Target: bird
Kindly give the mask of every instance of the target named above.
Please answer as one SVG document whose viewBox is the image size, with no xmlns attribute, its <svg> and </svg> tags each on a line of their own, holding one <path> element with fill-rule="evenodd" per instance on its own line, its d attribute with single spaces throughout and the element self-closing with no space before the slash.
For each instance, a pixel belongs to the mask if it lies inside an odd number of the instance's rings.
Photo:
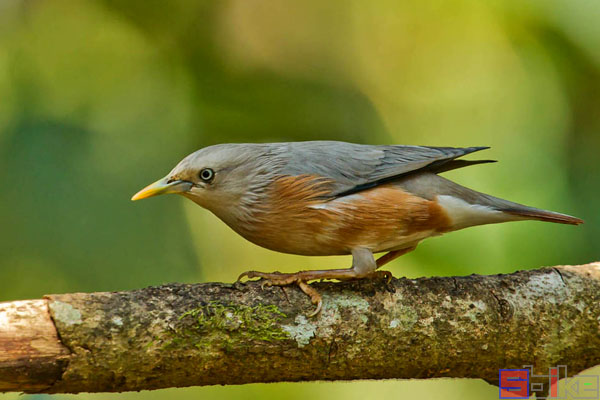
<svg viewBox="0 0 600 400">
<path fill-rule="evenodd" d="M 259 278 L 268 286 L 298 285 L 316 307 L 311 316 L 317 315 L 322 307 L 322 296 L 308 283 L 315 280 L 328 279 L 342 280 L 372 278 L 391 279 L 391 273 L 377 269 L 413 249 L 424 239 L 473 226 L 521 220 L 534 220 L 576 225 L 583 223 L 581 219 L 564 214 L 523 205 L 469 189 L 439 175 L 444 172 L 473 165 L 495 162 L 495 160 L 465 160 L 461 157 L 490 147 L 439 147 L 404 145 L 371 145 L 334 141 L 302 141 L 270 143 L 230 143 L 207 146 L 185 157 L 163 178 L 145 187 L 132 197 L 133 201 L 171 192 L 181 195 L 210 211 L 241 236 L 255 244 L 274 251 L 309 256 L 352 255 L 352 265 L 346 269 L 309 270 L 292 273 L 249 271 L 243 272 L 237 280 Z M 385 253 L 376 260 L 374 253 Z"/>
</svg>

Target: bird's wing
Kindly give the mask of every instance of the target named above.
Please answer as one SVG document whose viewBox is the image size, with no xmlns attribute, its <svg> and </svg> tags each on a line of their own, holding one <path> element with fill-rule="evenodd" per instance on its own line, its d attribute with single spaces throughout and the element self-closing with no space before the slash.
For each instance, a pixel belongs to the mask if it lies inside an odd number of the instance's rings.
<svg viewBox="0 0 600 400">
<path fill-rule="evenodd" d="M 287 175 L 316 175 L 332 181 L 331 188 L 331 197 L 338 197 L 357 192 L 401 177 L 407 174 L 425 169 L 438 172 L 469 165 L 469 162 L 451 164 L 455 158 L 489 147 L 473 147 L 463 148 L 393 145 L 386 146 L 364 145 L 330 141 L 314 141 L 285 143 L 281 149 L 285 155 L 286 164 L 282 172 Z"/>
</svg>

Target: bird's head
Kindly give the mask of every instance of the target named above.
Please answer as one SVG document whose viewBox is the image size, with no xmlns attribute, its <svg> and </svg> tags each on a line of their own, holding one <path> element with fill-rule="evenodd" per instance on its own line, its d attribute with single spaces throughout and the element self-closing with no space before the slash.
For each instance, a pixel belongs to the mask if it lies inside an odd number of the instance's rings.
<svg viewBox="0 0 600 400">
<path fill-rule="evenodd" d="M 265 153 L 260 144 L 223 144 L 204 148 L 191 154 L 178 163 L 169 174 L 141 190 L 132 197 L 133 201 L 164 194 L 173 193 L 182 195 L 222 217 L 227 217 L 223 213 L 235 207 L 250 190 L 268 177 L 268 157 L 264 157 Z"/>
</svg>

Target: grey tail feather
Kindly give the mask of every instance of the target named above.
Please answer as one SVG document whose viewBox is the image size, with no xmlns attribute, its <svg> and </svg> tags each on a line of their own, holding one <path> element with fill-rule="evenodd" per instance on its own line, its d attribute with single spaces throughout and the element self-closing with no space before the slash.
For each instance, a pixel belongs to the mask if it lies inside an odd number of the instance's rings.
<svg viewBox="0 0 600 400">
<path fill-rule="evenodd" d="M 524 217 L 530 219 L 563 224 L 578 225 L 583 223 L 583 220 L 575 217 L 564 214 L 559 213 L 530 207 L 524 207 L 522 208 L 514 208 L 500 209 L 502 212 L 513 215 Z"/>
<path fill-rule="evenodd" d="M 432 172 L 436 173 L 436 174 L 445 172 L 456 169 L 478 164 L 493 163 L 497 162 L 497 160 L 466 160 L 458 159 L 460 160 L 455 159 L 444 163 L 438 166 L 430 166 L 428 169 Z"/>
<path fill-rule="evenodd" d="M 428 180 L 422 181 L 426 184 L 408 187 L 409 191 L 420 195 L 425 198 L 431 197 L 431 193 L 426 192 L 428 188 L 435 187 L 435 191 L 434 195 L 449 195 L 461 199 L 470 204 L 485 206 L 512 216 L 520 217 L 516 219 L 522 219 L 537 220 L 558 223 L 576 225 L 582 224 L 584 220 L 564 214 L 528 206 L 493 196 L 470 189 L 460 185 L 436 174 L 429 176 Z M 426 188 L 424 193 L 423 188 Z"/>
</svg>

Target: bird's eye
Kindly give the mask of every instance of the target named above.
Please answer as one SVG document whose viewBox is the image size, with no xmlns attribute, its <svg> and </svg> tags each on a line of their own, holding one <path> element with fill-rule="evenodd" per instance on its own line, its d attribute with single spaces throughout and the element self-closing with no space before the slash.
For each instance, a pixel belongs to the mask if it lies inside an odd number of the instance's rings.
<svg viewBox="0 0 600 400">
<path fill-rule="evenodd" d="M 199 176 L 204 182 L 209 182 L 213 180 L 215 174 L 213 170 L 209 168 L 205 168 L 200 171 Z"/>
</svg>

